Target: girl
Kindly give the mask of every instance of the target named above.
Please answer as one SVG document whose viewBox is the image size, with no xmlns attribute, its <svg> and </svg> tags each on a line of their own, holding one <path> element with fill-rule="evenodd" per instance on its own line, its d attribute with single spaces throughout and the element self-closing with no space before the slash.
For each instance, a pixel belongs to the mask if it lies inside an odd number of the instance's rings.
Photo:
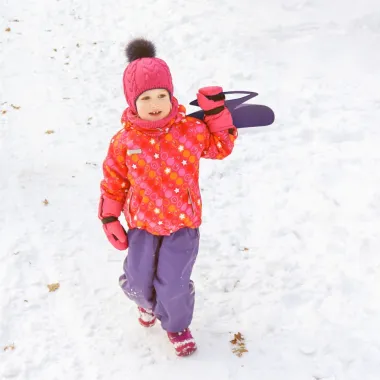
<svg viewBox="0 0 380 380">
<path fill-rule="evenodd" d="M 186 115 L 186 111 L 173 95 L 173 87 L 171 73 L 166 63 L 155 56 L 155 48 L 152 42 L 142 39 L 136 39 L 127 44 L 126 53 L 129 63 L 123 75 L 124 93 L 129 107 L 124 112 L 121 119 L 123 127 L 112 139 L 103 166 L 104 178 L 101 183 L 101 197 L 99 205 L 99 216 L 108 239 L 115 248 L 128 251 L 119 284 L 127 296 L 138 305 L 139 321 L 145 327 L 152 327 L 158 318 L 178 356 L 191 355 L 197 348 L 189 328 L 193 316 L 194 304 L 194 285 L 190 278 L 199 248 L 199 227 L 201 223 L 202 205 L 199 184 L 199 158 L 223 159 L 232 152 L 237 134 L 230 112 L 224 105 L 224 95 L 221 87 L 208 87 L 200 89 L 197 98 L 200 106 L 205 112 L 204 122 Z M 126 218 L 128 234 L 124 229 L 118 219 L 123 211 Z"/>
</svg>

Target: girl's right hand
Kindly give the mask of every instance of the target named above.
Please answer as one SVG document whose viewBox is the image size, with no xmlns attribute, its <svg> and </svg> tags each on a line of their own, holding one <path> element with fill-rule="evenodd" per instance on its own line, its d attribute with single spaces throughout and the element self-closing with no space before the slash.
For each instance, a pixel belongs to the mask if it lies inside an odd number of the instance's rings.
<svg viewBox="0 0 380 380">
<path fill-rule="evenodd" d="M 126 250 L 128 247 L 128 239 L 127 234 L 125 230 L 118 219 L 115 221 L 109 223 L 103 224 L 103 229 L 109 241 L 116 249 L 121 250 Z"/>
<path fill-rule="evenodd" d="M 103 225 L 103 229 L 107 237 L 110 242 L 116 249 L 121 250 L 126 250 L 128 247 L 128 241 L 127 234 L 125 230 L 118 219 L 122 212 L 123 204 L 121 203 L 103 196 L 101 196 L 99 204 L 98 213 L 98 218 L 102 221 Z"/>
</svg>

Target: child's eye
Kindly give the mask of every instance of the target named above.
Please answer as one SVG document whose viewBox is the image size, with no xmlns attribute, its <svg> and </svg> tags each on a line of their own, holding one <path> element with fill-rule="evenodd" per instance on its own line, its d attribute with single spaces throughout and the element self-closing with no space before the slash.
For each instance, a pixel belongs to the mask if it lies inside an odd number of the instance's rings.
<svg viewBox="0 0 380 380">
<path fill-rule="evenodd" d="M 159 98 L 163 98 L 166 97 L 166 94 L 161 94 L 160 93 Z"/>
<path fill-rule="evenodd" d="M 149 97 L 144 97 L 142 98 L 140 99 L 142 100 L 149 100 Z"/>
</svg>

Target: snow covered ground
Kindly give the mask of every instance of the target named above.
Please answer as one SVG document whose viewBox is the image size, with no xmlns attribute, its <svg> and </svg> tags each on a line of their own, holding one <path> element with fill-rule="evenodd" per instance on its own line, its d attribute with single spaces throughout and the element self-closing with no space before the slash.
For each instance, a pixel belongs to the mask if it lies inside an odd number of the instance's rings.
<svg viewBox="0 0 380 380">
<path fill-rule="evenodd" d="M 108 380 L 152 378 L 159 380 L 182 379 L 257 380 L 379 380 L 380 373 L 380 0 L 345 1 L 341 0 L 195 0 L 191 1 L 53 0 L 2 0 L 0 8 L 0 380 Z M 104 236 L 96 215 L 102 164 L 110 138 L 120 127 L 119 120 L 125 105 L 120 79 L 125 65 L 123 49 L 128 40 L 141 35 L 155 41 L 159 56 L 167 61 L 173 72 L 176 96 L 187 106 L 199 87 L 221 83 L 225 90 L 252 90 L 261 94 L 254 101 L 274 108 L 277 119 L 271 127 L 241 130 L 234 154 L 222 162 L 204 160 L 201 171 L 205 218 L 201 231 L 201 249 L 193 276 L 196 286 L 196 309 L 192 329 L 200 350 L 193 356 L 178 360 L 159 325 L 146 332 L 137 323 L 134 305 L 126 299 L 117 285 L 125 254 L 114 250 Z M 230 340 L 238 331 L 245 336 L 247 352 L 240 358 L 232 354 Z M 59 290 L 50 293 L 47 284 L 60 283 Z"/>
</svg>

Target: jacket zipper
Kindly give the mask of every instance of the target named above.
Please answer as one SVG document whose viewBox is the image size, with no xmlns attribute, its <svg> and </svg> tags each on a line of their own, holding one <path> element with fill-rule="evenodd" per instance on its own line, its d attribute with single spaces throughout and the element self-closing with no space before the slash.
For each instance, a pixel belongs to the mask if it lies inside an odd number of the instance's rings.
<svg viewBox="0 0 380 380">
<path fill-rule="evenodd" d="M 194 213 L 194 206 L 191 195 L 190 190 L 188 187 L 188 204 L 190 204 L 192 209 L 193 215 Z"/>
<path fill-rule="evenodd" d="M 133 194 L 133 188 L 129 188 L 131 189 L 129 190 L 131 193 L 128 199 L 129 199 L 128 204 L 128 210 L 129 220 L 131 224 L 133 223 L 132 218 L 131 209 L 131 205 Z"/>
</svg>

